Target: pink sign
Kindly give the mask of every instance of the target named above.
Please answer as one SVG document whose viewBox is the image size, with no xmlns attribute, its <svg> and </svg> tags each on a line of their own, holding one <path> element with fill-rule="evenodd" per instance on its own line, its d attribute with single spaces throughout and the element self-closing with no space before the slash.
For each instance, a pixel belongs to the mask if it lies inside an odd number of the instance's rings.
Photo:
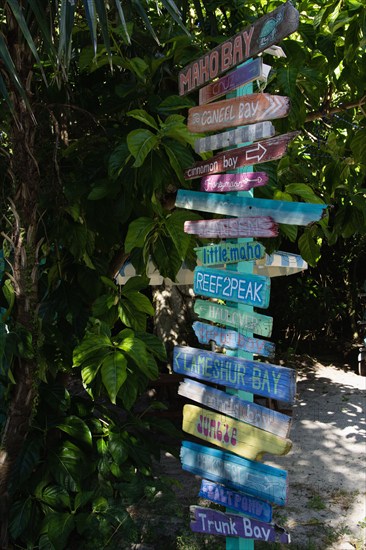
<svg viewBox="0 0 366 550">
<path fill-rule="evenodd" d="M 201 191 L 214 192 L 247 191 L 255 187 L 263 186 L 268 183 L 268 175 L 264 172 L 246 172 L 248 173 L 225 174 L 221 174 L 206 176 L 201 179 Z"/>
</svg>

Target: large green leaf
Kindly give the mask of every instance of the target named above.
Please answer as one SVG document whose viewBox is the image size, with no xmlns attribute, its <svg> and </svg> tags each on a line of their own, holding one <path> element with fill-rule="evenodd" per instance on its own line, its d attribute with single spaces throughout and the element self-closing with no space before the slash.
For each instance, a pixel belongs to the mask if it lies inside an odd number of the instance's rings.
<svg viewBox="0 0 366 550">
<path fill-rule="evenodd" d="M 160 360 L 165 361 L 167 360 L 167 356 L 165 347 L 162 341 L 158 337 L 153 334 L 145 332 L 136 332 L 135 336 L 143 341 L 148 351 L 150 352 Z"/>
<path fill-rule="evenodd" d="M 310 203 L 324 203 L 324 201 L 316 194 L 311 186 L 307 184 L 301 183 L 293 183 L 286 185 L 285 189 L 287 193 L 292 195 L 296 195 L 301 198 Z"/>
<path fill-rule="evenodd" d="M 146 129 L 138 129 L 130 132 L 127 137 L 127 142 L 129 149 L 131 153 L 135 158 L 134 167 L 140 167 L 144 162 L 147 156 L 159 143 L 159 139 L 157 135 L 153 134 L 150 130 Z"/>
<path fill-rule="evenodd" d="M 55 512 L 46 516 L 45 525 L 46 531 L 47 529 L 47 534 L 51 542 L 57 550 L 61 550 L 65 549 L 70 535 L 73 530 L 75 526 L 75 520 L 74 516 L 70 513 L 61 513 Z"/>
<path fill-rule="evenodd" d="M 182 260 L 186 259 L 187 252 L 191 242 L 191 236 L 184 232 L 184 224 L 187 219 L 187 213 L 184 211 L 175 210 L 171 215 L 166 218 L 165 222 L 165 226 Z"/>
<path fill-rule="evenodd" d="M 18 538 L 28 526 L 31 518 L 32 510 L 32 499 L 30 497 L 14 502 L 11 508 L 11 518 L 9 528 L 10 533 L 14 540 Z"/>
<path fill-rule="evenodd" d="M 154 118 L 146 111 L 142 109 L 134 109 L 136 110 L 129 111 L 127 114 L 132 117 L 155 129 L 156 130 L 158 130 L 158 126 Z"/>
<path fill-rule="evenodd" d="M 41 72 L 43 79 L 47 87 L 47 82 L 43 67 L 36 47 L 32 37 L 31 33 L 25 20 L 21 9 L 17 0 L 6 0 L 8 5 L 10 6 L 20 28 L 23 35 L 26 40 L 29 47 L 36 61 Z"/>
<path fill-rule="evenodd" d="M 127 361 L 123 353 L 116 351 L 112 351 L 104 360 L 101 367 L 101 371 L 102 381 L 112 403 L 116 404 L 116 398 L 119 390 L 127 377 Z"/>
<path fill-rule="evenodd" d="M 131 222 L 129 226 L 125 242 L 125 249 L 127 253 L 132 251 L 133 248 L 142 248 L 144 245 L 149 233 L 152 231 L 155 226 L 155 221 L 150 218 L 145 217 L 141 217 Z"/>
<path fill-rule="evenodd" d="M 302 257 L 308 264 L 315 267 L 320 257 L 320 246 L 313 236 L 311 230 L 305 230 L 304 232 L 298 240 L 299 250 Z"/>
<path fill-rule="evenodd" d="M 40 496 L 41 500 L 47 504 L 55 510 L 60 511 L 64 510 L 66 508 L 70 508 L 71 505 L 70 496 L 67 490 L 63 487 L 56 485 L 47 485 L 42 491 Z"/>
<path fill-rule="evenodd" d="M 155 310 L 150 301 L 147 297 L 139 292 L 130 291 L 127 295 L 127 298 L 136 309 L 137 310 L 145 313 L 153 317 Z"/>
<path fill-rule="evenodd" d="M 85 337 L 82 341 L 75 349 L 73 355 L 73 366 L 82 366 L 84 362 L 88 362 L 95 356 L 99 357 L 100 352 L 105 353 L 107 349 L 111 346 L 111 341 L 108 336 L 102 334 L 96 335 L 91 334 Z"/>
<path fill-rule="evenodd" d="M 49 466 L 52 474 L 58 485 L 62 486 L 68 491 L 72 491 L 76 492 L 81 490 L 81 481 L 87 477 L 92 472 L 95 467 L 94 463 L 87 460 L 87 456 L 83 453 L 81 449 L 75 445 L 70 441 L 63 441 L 59 448 L 55 451 L 51 450 L 49 460 Z"/>
<path fill-rule="evenodd" d="M 67 433 L 76 439 L 88 444 L 88 445 L 92 445 L 92 435 L 90 430 L 87 424 L 80 418 L 71 414 L 70 416 L 66 417 L 63 422 L 56 425 L 57 428 Z"/>
</svg>

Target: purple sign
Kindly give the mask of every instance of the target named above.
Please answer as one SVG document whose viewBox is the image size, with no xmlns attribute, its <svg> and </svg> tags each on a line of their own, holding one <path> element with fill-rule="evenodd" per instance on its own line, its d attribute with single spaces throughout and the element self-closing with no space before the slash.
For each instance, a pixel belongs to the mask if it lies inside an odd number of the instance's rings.
<svg viewBox="0 0 366 550">
<path fill-rule="evenodd" d="M 285 544 L 290 543 L 290 535 L 282 528 L 276 525 L 268 524 L 235 514 L 230 514 L 217 511 L 212 509 L 195 506 L 191 506 L 190 509 L 194 519 L 190 523 L 191 530 L 194 532 L 206 533 L 212 535 L 219 535 L 233 537 L 240 537 L 246 539 L 251 539 L 268 542 L 277 542 Z"/>
</svg>

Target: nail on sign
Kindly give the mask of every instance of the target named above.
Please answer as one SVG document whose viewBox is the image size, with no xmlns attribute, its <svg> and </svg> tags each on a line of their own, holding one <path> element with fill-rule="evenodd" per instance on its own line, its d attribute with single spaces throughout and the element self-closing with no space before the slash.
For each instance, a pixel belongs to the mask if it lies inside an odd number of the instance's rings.
<svg viewBox="0 0 366 550">
<path fill-rule="evenodd" d="M 270 277 L 248 274 L 244 274 L 236 272 L 210 268 L 198 267 L 194 271 L 194 285 L 193 289 L 195 294 L 227 300 L 234 302 L 250 305 L 261 308 L 267 308 L 269 304 L 270 294 Z"/>
</svg>

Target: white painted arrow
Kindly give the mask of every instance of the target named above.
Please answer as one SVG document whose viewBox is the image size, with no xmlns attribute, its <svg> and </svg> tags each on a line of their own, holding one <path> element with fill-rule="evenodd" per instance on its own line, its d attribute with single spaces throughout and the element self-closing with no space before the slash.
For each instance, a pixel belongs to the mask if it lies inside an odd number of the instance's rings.
<svg viewBox="0 0 366 550">
<path fill-rule="evenodd" d="M 246 160 L 256 162 L 260 162 L 260 161 L 266 153 L 267 149 L 260 144 L 262 143 L 258 143 L 252 149 L 248 149 L 246 152 L 245 156 Z"/>
<path fill-rule="evenodd" d="M 269 99 L 270 104 L 269 106 L 263 114 L 263 118 L 265 118 L 269 115 L 274 115 L 277 111 L 281 110 L 283 104 L 280 96 L 271 96 L 267 99 Z"/>
</svg>

